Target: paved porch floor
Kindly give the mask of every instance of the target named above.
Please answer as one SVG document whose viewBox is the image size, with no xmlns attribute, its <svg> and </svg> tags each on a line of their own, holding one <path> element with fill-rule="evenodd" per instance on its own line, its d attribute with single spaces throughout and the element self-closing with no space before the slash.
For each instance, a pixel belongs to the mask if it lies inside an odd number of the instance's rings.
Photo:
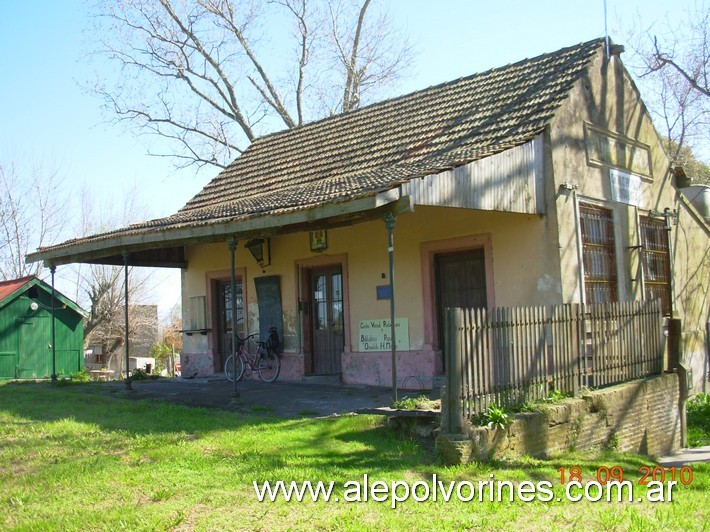
<svg viewBox="0 0 710 532">
<path fill-rule="evenodd" d="M 365 386 L 286 382 L 279 381 L 269 384 L 254 380 L 238 381 L 239 401 L 236 410 L 246 412 L 261 413 L 283 417 L 316 417 L 334 414 L 344 414 L 361 410 L 392 406 L 391 389 Z M 178 378 L 165 378 L 156 380 L 136 381 L 132 383 L 133 391 L 125 391 L 125 383 L 116 381 L 105 384 L 107 393 L 120 393 L 124 397 L 131 399 L 155 399 L 190 406 L 229 409 L 234 409 L 231 404 L 233 384 L 222 377 L 188 379 Z M 400 397 L 404 394 L 400 391 Z"/>
</svg>

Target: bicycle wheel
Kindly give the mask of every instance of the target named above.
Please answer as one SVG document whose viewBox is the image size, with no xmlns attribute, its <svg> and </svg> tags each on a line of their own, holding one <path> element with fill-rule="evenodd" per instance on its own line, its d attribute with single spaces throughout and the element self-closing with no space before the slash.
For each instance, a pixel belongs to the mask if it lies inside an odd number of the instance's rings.
<svg viewBox="0 0 710 532">
<path fill-rule="evenodd" d="M 227 359 L 225 363 L 224 369 L 225 375 L 231 383 L 234 379 L 234 363 L 233 365 L 234 356 L 230 355 Z M 237 356 L 237 380 L 241 380 L 244 372 L 244 362 L 241 357 Z"/>
<path fill-rule="evenodd" d="M 269 383 L 274 381 L 278 378 L 280 371 L 280 365 L 281 365 L 279 357 L 271 351 L 265 354 L 259 359 L 258 368 L 258 373 L 261 380 Z"/>
</svg>

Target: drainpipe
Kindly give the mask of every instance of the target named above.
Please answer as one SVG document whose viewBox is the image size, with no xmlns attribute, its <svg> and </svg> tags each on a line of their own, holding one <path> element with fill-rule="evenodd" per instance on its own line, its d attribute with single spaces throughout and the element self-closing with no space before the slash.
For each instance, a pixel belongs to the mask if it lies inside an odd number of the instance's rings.
<svg viewBox="0 0 710 532">
<path fill-rule="evenodd" d="M 124 309 L 125 331 L 125 361 L 126 373 L 125 386 L 128 391 L 133 390 L 132 385 L 129 368 L 130 364 L 129 351 L 129 277 L 128 272 L 129 256 L 128 252 L 123 254 L 124 264 Z"/>
<path fill-rule="evenodd" d="M 230 406 L 234 407 L 238 406 L 240 394 L 239 394 L 237 381 L 237 340 L 236 336 L 237 320 L 236 295 L 235 253 L 238 241 L 233 238 L 228 241 L 228 245 L 230 252 L 231 262 L 230 279 L 231 301 L 231 319 L 232 323 L 231 340 L 233 363 L 233 370 L 234 372 L 232 398 L 230 402 Z"/>
<path fill-rule="evenodd" d="M 398 400 L 397 385 L 396 350 L 395 321 L 395 304 L 394 281 L 393 231 L 395 226 L 396 216 L 389 211 L 384 217 L 385 224 L 388 234 L 389 275 L 390 291 L 390 310 L 391 332 L 391 353 L 392 375 L 392 394 L 394 403 Z"/>
<path fill-rule="evenodd" d="M 55 278 L 56 266 L 52 264 L 50 267 L 52 290 L 51 313 L 52 320 L 51 327 L 51 337 L 52 359 L 52 372 L 51 379 L 52 383 L 57 383 L 56 358 L 56 343 L 55 320 L 55 299 L 56 295 L 55 282 Z"/>
<path fill-rule="evenodd" d="M 642 299 L 645 299 L 646 295 L 646 274 L 644 270 L 644 252 L 642 238 L 641 234 L 639 208 L 635 205 L 635 214 L 636 232 L 637 246 L 633 246 L 639 251 L 639 266 L 641 271 L 640 280 L 640 294 Z"/>
<path fill-rule="evenodd" d="M 578 260 L 578 281 L 580 297 L 580 303 L 585 306 L 586 303 L 586 296 L 584 286 L 584 278 L 583 255 L 582 245 L 581 224 L 579 213 L 579 201 L 576 188 L 576 185 L 569 185 L 574 188 L 570 191 L 572 192 L 573 202 L 576 237 L 576 244 Z"/>
</svg>

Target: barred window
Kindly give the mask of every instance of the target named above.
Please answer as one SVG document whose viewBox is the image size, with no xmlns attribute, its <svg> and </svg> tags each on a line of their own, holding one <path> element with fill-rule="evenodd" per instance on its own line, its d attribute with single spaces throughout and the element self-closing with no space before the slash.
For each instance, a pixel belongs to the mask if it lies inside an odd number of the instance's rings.
<svg viewBox="0 0 710 532">
<path fill-rule="evenodd" d="M 612 211 L 588 205 L 580 205 L 580 219 L 582 242 L 585 294 L 587 303 L 592 304 L 618 301 L 618 287 L 616 266 L 613 218 Z"/>
<path fill-rule="evenodd" d="M 662 307 L 666 314 L 670 314 L 671 302 L 670 264 L 669 241 L 665 221 L 646 217 L 640 217 L 640 226 L 643 270 L 645 290 L 645 299 L 650 300 L 661 299 Z"/>
</svg>

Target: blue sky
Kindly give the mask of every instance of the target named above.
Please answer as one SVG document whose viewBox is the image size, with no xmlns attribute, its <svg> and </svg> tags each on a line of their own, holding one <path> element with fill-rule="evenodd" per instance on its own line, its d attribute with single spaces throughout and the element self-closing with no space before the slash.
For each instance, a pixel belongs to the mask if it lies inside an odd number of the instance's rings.
<svg viewBox="0 0 710 532">
<path fill-rule="evenodd" d="M 52 159 L 73 190 L 85 185 L 97 189 L 96 195 L 103 198 L 121 197 L 131 186 L 137 186 L 143 202 L 149 206 L 149 217 L 165 216 L 175 212 L 217 172 L 173 171 L 170 161 L 146 155 L 151 138 L 125 131 L 121 126 L 108 124 L 100 108 L 100 102 L 81 88 L 80 83 L 92 75 L 87 70 L 87 10 L 82 0 L 38 1 L 0 0 L 0 162 L 22 164 L 32 158 Z M 604 35 L 604 1 L 553 0 L 484 2 L 476 0 L 376 0 L 390 5 L 388 9 L 415 45 L 416 56 L 411 74 L 391 92 L 394 96 L 547 52 Z M 682 11 L 692 7 L 692 0 L 669 1 L 655 0 L 608 0 L 608 20 L 610 35 L 618 42 L 623 42 L 623 30 L 641 19 L 646 26 L 682 18 Z M 179 277 L 173 274 L 154 291 L 163 311 L 177 301 L 179 293 Z"/>
</svg>

